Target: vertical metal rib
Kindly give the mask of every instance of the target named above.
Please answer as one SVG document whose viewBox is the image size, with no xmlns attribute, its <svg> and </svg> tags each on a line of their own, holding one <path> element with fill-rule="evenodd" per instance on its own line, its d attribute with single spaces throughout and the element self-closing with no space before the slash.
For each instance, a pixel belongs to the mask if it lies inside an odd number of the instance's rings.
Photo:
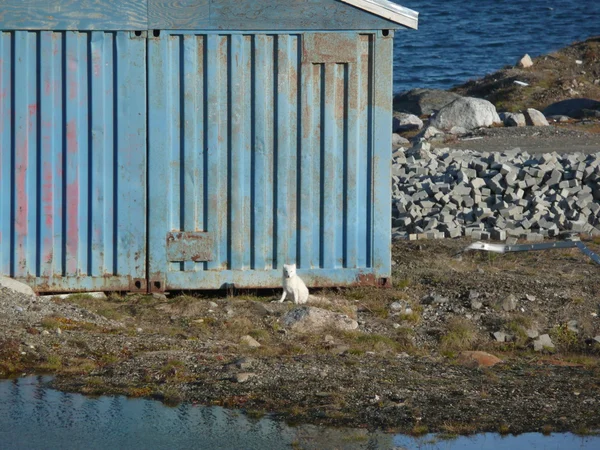
<svg viewBox="0 0 600 450">
<path fill-rule="evenodd" d="M 13 200 L 12 176 L 14 162 L 12 156 L 12 116 L 11 112 L 13 107 L 12 88 L 11 82 L 12 78 L 12 51 L 13 33 L 5 32 L 0 32 L 0 150 L 0 205 L 0 273 L 12 275 L 11 255 L 13 254 L 12 241 L 12 206 Z"/>
</svg>

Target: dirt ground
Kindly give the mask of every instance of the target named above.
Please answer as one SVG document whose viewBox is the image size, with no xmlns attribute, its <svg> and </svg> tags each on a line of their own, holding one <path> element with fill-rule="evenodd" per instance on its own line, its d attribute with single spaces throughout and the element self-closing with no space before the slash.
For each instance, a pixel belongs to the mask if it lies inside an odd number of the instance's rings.
<svg viewBox="0 0 600 450">
<path fill-rule="evenodd" d="M 591 154 L 600 152 L 600 120 L 587 120 L 585 121 L 575 121 L 565 124 L 553 124 L 548 127 L 535 127 L 507 128 L 503 127 L 478 129 L 463 138 L 455 139 L 449 139 L 441 143 L 434 143 L 433 147 L 447 147 L 457 149 L 467 149 L 482 152 L 500 152 L 517 148 L 532 154 L 536 154 L 556 152 L 560 154 L 567 153 L 578 153 Z"/>
<path fill-rule="evenodd" d="M 397 242 L 393 250 L 393 289 L 359 288 L 323 291 L 317 307 L 343 313 L 358 320 L 358 331 L 340 331 L 333 328 L 316 333 L 296 333 L 283 326 L 281 317 L 295 305 L 273 303 L 279 292 L 238 292 L 226 297 L 222 292 L 162 296 L 112 295 L 105 299 L 94 299 L 82 294 L 66 300 L 28 297 L 0 290 L 0 377 L 37 373 L 55 373 L 54 388 L 89 394 L 118 394 L 159 399 L 171 405 L 182 401 L 244 409 L 252 418 L 268 414 L 291 423 L 308 423 L 358 427 L 421 434 L 433 431 L 451 435 L 488 431 L 503 433 L 573 431 L 584 434 L 600 430 L 600 344 L 592 339 L 600 334 L 600 268 L 575 249 L 500 255 L 473 252 L 461 253 L 469 240 Z M 480 367 L 462 358 L 466 350 L 484 350 L 504 361 L 492 367 Z M 550 335 L 555 348 L 535 353 L 528 332 Z M 501 331 L 510 336 L 510 342 L 497 342 L 491 333 Z M 250 335 L 262 345 L 253 349 L 240 340 Z M 506 312 L 504 304 L 512 294 L 517 308 Z M 593 251 L 600 252 L 600 241 L 586 242 Z"/>
</svg>

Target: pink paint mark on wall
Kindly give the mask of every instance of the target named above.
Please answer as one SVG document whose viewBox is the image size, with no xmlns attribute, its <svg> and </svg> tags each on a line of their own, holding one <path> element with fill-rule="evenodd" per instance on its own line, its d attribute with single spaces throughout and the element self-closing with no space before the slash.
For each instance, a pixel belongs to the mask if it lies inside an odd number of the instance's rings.
<svg viewBox="0 0 600 450">
<path fill-rule="evenodd" d="M 78 226 L 79 206 L 79 179 L 78 166 L 76 162 L 78 155 L 77 128 L 75 120 L 71 120 L 67 125 L 67 162 L 68 166 L 67 170 L 66 203 L 67 226 L 66 249 L 67 273 L 73 275 L 77 273 L 78 252 L 79 230 Z M 74 162 L 76 164 L 69 164 Z"/>
<path fill-rule="evenodd" d="M 53 180 L 52 165 L 49 161 L 45 161 L 43 165 L 43 171 L 42 196 L 43 206 L 44 222 L 46 226 L 50 228 L 50 232 L 52 231 L 53 223 L 53 198 L 54 194 L 53 187 Z"/>
<path fill-rule="evenodd" d="M 17 164 L 15 169 L 16 195 L 15 230 L 17 242 L 17 259 L 18 263 L 17 274 L 23 273 L 20 269 L 25 268 L 27 256 L 26 250 L 28 227 L 27 219 L 28 213 L 28 200 L 26 186 L 28 166 L 28 140 L 26 136 L 24 142 L 17 149 Z"/>
</svg>

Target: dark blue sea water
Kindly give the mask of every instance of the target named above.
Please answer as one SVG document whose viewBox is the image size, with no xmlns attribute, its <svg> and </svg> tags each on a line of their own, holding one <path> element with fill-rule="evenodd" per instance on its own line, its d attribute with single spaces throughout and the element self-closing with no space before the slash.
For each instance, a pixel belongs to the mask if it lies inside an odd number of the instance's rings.
<svg viewBox="0 0 600 450">
<path fill-rule="evenodd" d="M 495 71 L 507 65 L 513 65 L 526 53 L 533 57 L 548 53 L 591 36 L 600 35 L 600 0 L 393 0 L 401 5 L 420 12 L 419 31 L 405 29 L 397 31 L 395 40 L 394 89 L 395 93 L 418 87 L 445 89 Z"/>
</svg>

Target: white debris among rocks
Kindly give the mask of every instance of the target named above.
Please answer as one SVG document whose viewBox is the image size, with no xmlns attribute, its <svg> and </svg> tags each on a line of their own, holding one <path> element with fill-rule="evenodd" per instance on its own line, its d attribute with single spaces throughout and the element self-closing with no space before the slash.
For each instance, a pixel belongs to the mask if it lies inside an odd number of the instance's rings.
<svg viewBox="0 0 600 450">
<path fill-rule="evenodd" d="M 556 236 L 562 231 L 600 235 L 600 161 L 600 153 L 587 155 L 579 153 L 561 155 L 554 153 L 531 155 L 516 149 L 502 153 L 477 152 L 466 150 L 432 149 L 428 143 L 422 142 L 408 150 L 399 149 L 393 153 L 392 173 L 393 177 L 392 192 L 393 238 L 436 239 L 469 236 L 478 240 L 492 239 L 503 240 L 511 237 L 537 241 Z"/>
</svg>

